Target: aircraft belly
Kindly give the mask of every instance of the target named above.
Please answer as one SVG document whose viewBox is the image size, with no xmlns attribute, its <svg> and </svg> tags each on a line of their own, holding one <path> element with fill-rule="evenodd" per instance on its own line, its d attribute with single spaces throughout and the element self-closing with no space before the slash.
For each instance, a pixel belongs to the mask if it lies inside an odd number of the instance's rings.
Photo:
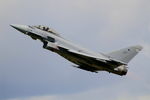
<svg viewBox="0 0 150 100">
<path fill-rule="evenodd" d="M 114 68 L 115 68 L 113 64 L 100 61 L 93 59 L 86 59 L 83 57 L 73 54 L 69 52 L 68 51 L 68 50 L 63 48 L 63 49 L 59 47 L 59 50 L 54 51 L 59 54 L 59 55 L 72 62 L 80 66 L 76 68 L 78 68 L 93 72 L 101 71 L 105 71 L 116 74 L 120 75 L 124 75 L 126 73 L 122 73 L 118 71 L 115 71 Z"/>
<path fill-rule="evenodd" d="M 63 53 L 57 53 L 60 55 L 70 61 L 74 63 L 80 65 L 78 64 L 85 63 L 86 63 L 83 59 L 75 57 L 75 56 L 69 54 Z"/>
<path fill-rule="evenodd" d="M 92 68 L 90 69 L 95 68 L 100 71 L 101 70 L 103 70 L 103 67 L 100 65 L 96 65 L 95 61 L 93 60 L 87 59 L 80 57 L 76 56 L 78 55 L 73 55 L 70 53 L 66 51 L 61 52 L 63 51 L 57 51 L 57 53 L 61 56 L 74 63 L 78 65 L 85 65 L 90 67 Z"/>
</svg>

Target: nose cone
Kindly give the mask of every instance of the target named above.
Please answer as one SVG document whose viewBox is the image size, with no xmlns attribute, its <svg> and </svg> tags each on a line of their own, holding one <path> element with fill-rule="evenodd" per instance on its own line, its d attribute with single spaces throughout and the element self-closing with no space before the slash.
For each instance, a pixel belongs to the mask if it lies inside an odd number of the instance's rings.
<svg viewBox="0 0 150 100">
<path fill-rule="evenodd" d="M 22 25 L 12 24 L 10 26 L 23 33 L 26 33 L 27 31 L 27 26 L 26 25 Z"/>
</svg>

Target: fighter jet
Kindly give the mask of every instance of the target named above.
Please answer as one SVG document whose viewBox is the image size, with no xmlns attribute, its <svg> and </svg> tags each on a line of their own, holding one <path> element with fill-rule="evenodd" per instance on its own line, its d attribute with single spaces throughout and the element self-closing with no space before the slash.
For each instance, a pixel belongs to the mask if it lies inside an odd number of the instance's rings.
<svg viewBox="0 0 150 100">
<path fill-rule="evenodd" d="M 112 52 L 107 54 L 101 53 L 97 53 L 84 48 L 72 43 L 64 38 L 62 36 L 52 29 L 48 27 L 40 25 L 36 26 L 22 25 L 11 24 L 12 27 L 21 32 L 31 37 L 32 39 L 37 40 L 37 39 L 43 42 L 43 48 L 51 51 L 56 53 L 75 64 L 74 67 L 82 69 L 88 71 L 98 73 L 96 72 L 102 71 L 106 71 L 110 73 L 112 73 L 123 76 L 127 74 L 128 68 L 127 66 L 129 62 L 138 52 L 142 50 L 142 46 L 138 45 L 129 47 Z"/>
</svg>

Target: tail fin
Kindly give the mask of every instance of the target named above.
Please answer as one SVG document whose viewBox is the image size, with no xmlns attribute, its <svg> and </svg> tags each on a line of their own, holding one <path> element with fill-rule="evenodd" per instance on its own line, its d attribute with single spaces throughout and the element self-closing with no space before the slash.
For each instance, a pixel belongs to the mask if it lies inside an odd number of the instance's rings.
<svg viewBox="0 0 150 100">
<path fill-rule="evenodd" d="M 107 55 L 113 58 L 122 62 L 127 63 L 125 64 L 129 63 L 129 62 L 134 56 L 138 54 L 138 52 L 142 50 L 144 48 L 142 46 L 138 45 L 136 46 L 132 46 L 127 48 L 121 49 L 117 51 L 112 52 L 108 54 Z"/>
</svg>

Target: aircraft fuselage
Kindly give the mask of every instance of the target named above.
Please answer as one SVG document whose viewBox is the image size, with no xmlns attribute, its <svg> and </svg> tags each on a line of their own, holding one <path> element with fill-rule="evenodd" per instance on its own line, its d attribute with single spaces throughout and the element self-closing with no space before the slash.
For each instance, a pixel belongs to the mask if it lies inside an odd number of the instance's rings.
<svg viewBox="0 0 150 100">
<path fill-rule="evenodd" d="M 17 25 L 11 25 L 12 27 L 25 34 L 31 37 L 31 38 L 36 40 L 37 39 L 43 42 L 43 48 L 47 49 L 48 50 L 52 51 L 58 54 L 68 60 L 76 64 L 74 67 L 75 67 L 89 71 L 93 72 L 104 71 L 105 71 L 120 75 L 126 75 L 127 71 L 127 68 L 125 63 L 119 62 L 114 59 L 111 58 L 111 57 L 98 53 L 96 53 L 74 44 L 71 42 L 63 38 L 57 33 L 51 30 L 47 27 L 39 26 L 35 26 Z"/>
</svg>

